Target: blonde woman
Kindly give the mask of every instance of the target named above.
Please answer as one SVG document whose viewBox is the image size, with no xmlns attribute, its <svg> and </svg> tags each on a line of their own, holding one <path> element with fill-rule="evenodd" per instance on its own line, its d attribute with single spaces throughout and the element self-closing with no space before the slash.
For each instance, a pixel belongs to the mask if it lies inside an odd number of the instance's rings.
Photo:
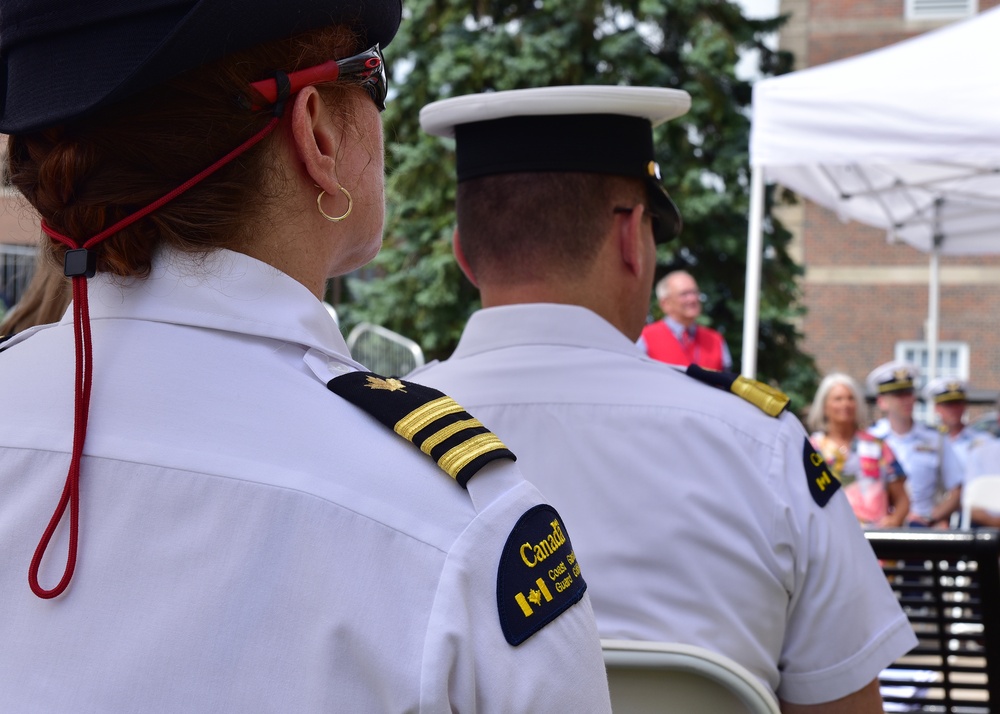
<svg viewBox="0 0 1000 714">
<path fill-rule="evenodd" d="M 811 432 L 810 439 L 827 463 L 841 479 L 845 492 L 859 521 L 866 527 L 888 528 L 902 526 L 909 510 L 909 499 L 905 486 L 905 474 L 888 445 L 883 441 L 868 434 L 863 427 L 864 398 L 858 383 L 846 374 L 832 373 L 822 380 L 807 417 L 807 425 Z"/>
</svg>

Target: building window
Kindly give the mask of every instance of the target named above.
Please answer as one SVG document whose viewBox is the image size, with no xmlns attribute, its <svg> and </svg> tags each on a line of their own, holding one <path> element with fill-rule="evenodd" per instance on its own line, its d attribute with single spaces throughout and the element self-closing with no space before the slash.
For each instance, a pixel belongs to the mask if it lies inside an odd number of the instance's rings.
<svg viewBox="0 0 1000 714">
<path fill-rule="evenodd" d="M 942 20 L 969 17 L 977 13 L 977 0 L 905 0 L 905 19 L 910 20 Z"/>
<path fill-rule="evenodd" d="M 937 377 L 952 377 L 968 381 L 969 375 L 969 343 L 957 342 L 938 342 Z M 908 362 L 919 368 L 919 375 L 916 387 L 918 397 L 923 397 L 923 389 L 928 380 L 927 374 L 929 353 L 927 343 L 922 341 L 902 341 L 895 344 L 895 359 Z M 914 410 L 914 418 L 923 421 L 927 417 L 933 422 L 933 415 L 922 400 L 916 403 Z"/>
<path fill-rule="evenodd" d="M 30 281 L 35 269 L 35 263 L 38 249 L 34 246 L 7 244 L 0 244 L 0 316 L 4 313 L 18 301 Z"/>
</svg>

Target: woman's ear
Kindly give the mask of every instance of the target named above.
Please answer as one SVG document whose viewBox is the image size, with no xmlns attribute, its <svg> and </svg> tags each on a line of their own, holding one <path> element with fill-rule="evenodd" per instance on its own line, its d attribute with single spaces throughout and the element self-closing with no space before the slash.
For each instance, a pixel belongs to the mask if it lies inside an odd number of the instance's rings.
<svg viewBox="0 0 1000 714">
<path fill-rule="evenodd" d="M 461 270 L 467 278 L 475 287 L 479 287 L 477 282 L 461 248 L 459 232 L 456 227 L 453 236 L 453 252 Z"/>
<path fill-rule="evenodd" d="M 343 135 L 333 121 L 330 113 L 315 87 L 307 86 L 294 96 L 291 111 L 291 131 L 295 151 L 305 170 L 312 182 L 328 193 L 335 192 L 338 188 L 336 180 L 336 158 Z"/>
</svg>

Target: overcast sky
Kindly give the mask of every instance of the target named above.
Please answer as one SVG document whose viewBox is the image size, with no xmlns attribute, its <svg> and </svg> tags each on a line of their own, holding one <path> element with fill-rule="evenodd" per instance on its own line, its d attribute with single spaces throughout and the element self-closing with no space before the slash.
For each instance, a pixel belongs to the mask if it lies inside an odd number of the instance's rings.
<svg viewBox="0 0 1000 714">
<path fill-rule="evenodd" d="M 751 18 L 764 18 L 777 16 L 778 12 L 779 0 L 737 0 L 743 9 L 745 15 Z"/>
<path fill-rule="evenodd" d="M 742 8 L 745 16 L 752 19 L 769 18 L 778 15 L 779 0 L 737 0 Z M 757 53 L 755 51 L 742 57 L 736 68 L 736 73 L 738 77 L 746 79 L 755 79 L 757 75 Z M 776 36 L 771 35 L 764 43 L 773 48 L 776 44 Z"/>
</svg>

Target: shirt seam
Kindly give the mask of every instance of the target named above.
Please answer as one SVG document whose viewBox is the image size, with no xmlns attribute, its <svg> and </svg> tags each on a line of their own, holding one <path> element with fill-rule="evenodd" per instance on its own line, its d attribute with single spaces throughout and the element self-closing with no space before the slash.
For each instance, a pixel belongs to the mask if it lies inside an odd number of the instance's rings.
<svg viewBox="0 0 1000 714">
<path fill-rule="evenodd" d="M 115 457 L 98 456 L 85 454 L 85 458 L 115 463 L 157 468 L 210 478 L 214 478 L 299 494 L 323 502 L 364 519 L 415 542 L 420 543 L 446 556 L 450 551 L 399 529 L 380 520 L 343 504 L 309 491 L 282 485 L 273 484 L 229 475 L 156 464 Z M 14 446 L 0 444 L 0 448 L 15 450 L 36 454 L 40 453 L 69 455 L 69 451 Z M 472 518 L 462 530 L 463 534 L 476 518 Z M 461 539 L 461 534 L 453 541 L 457 543 Z"/>
</svg>

